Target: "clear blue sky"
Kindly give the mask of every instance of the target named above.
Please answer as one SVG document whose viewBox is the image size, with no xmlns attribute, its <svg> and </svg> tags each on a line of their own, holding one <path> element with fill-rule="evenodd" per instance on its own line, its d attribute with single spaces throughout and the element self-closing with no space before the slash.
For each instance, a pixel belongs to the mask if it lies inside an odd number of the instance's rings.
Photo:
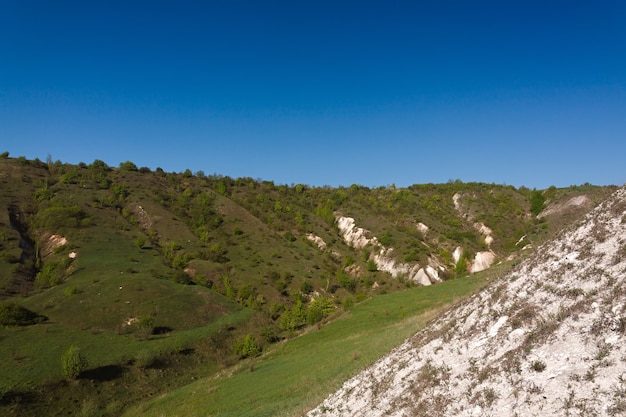
<svg viewBox="0 0 626 417">
<path fill-rule="evenodd" d="M 541 188 L 586 183 L 623 185 L 626 181 L 626 1 L 237 1 L 65 1 L 0 0 L 0 151 L 8 150 L 12 156 L 89 163 L 98 158 L 113 166 L 128 160 L 140 166 L 179 172 L 188 169 L 237 177 L 261 178 L 283 184 L 399 186 L 456 179 Z"/>
</svg>

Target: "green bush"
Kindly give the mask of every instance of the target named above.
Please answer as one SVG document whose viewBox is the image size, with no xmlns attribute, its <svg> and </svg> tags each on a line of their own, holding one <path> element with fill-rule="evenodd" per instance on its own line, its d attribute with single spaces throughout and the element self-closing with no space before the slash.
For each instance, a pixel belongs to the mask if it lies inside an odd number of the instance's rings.
<svg viewBox="0 0 626 417">
<path fill-rule="evenodd" d="M 532 369 L 537 372 L 541 372 L 545 370 L 546 369 L 546 365 L 543 361 L 539 360 L 536 360 L 531 363 L 531 365 Z"/>
<path fill-rule="evenodd" d="M 530 209 L 531 213 L 536 216 L 540 214 L 543 210 L 545 205 L 545 198 L 542 192 L 537 190 L 533 190 L 530 199 L 531 206 Z"/>
<path fill-rule="evenodd" d="M 63 376 L 67 378 L 76 379 L 88 366 L 88 362 L 86 358 L 78 347 L 72 345 L 63 355 L 61 360 Z"/>
<path fill-rule="evenodd" d="M 306 324 L 307 314 L 305 310 L 301 299 L 298 299 L 295 304 L 292 308 L 284 312 L 280 317 L 279 326 L 281 330 L 293 331 L 301 327 Z"/>
<path fill-rule="evenodd" d="M 153 315 L 146 315 L 148 316 L 143 316 L 139 318 L 136 324 L 138 331 L 136 335 L 140 339 L 144 340 L 149 338 L 153 334 L 154 330 L 155 323 L 155 319 Z"/>
<path fill-rule="evenodd" d="M 372 272 L 376 272 L 378 269 L 378 267 L 374 259 L 369 259 L 366 264 L 366 267 L 367 271 Z"/>
<path fill-rule="evenodd" d="M 336 277 L 338 282 L 342 287 L 351 292 L 353 292 L 356 290 L 357 280 L 344 271 L 341 270 L 337 272 Z"/>
<path fill-rule="evenodd" d="M 7 302 L 0 304 L 0 325 L 5 326 L 25 326 L 39 323 L 46 320 L 46 317 L 38 314 L 14 302 Z"/>
<path fill-rule="evenodd" d="M 184 271 L 179 269 L 175 271 L 172 280 L 177 283 L 181 284 L 188 285 L 192 284 L 193 282 L 190 276 Z"/>
<path fill-rule="evenodd" d="M 253 357 L 257 355 L 261 352 L 261 348 L 252 334 L 248 334 L 243 337 L 236 340 L 234 346 L 234 351 L 240 358 Z"/>
<path fill-rule="evenodd" d="M 90 222 L 86 214 L 77 204 L 62 203 L 49 206 L 39 211 L 37 215 L 37 225 L 43 228 L 51 230 L 58 231 L 69 228 L 78 228 L 82 226 L 88 226 Z"/>
<path fill-rule="evenodd" d="M 155 353 L 147 349 L 143 349 L 138 352 L 135 358 L 134 364 L 138 367 L 143 369 L 148 368 L 156 363 L 157 358 Z"/>
<path fill-rule="evenodd" d="M 53 287 L 62 283 L 64 279 L 64 275 L 63 270 L 60 264 L 55 262 L 46 262 L 41 270 L 37 274 L 35 280 L 36 287 L 41 288 L 48 288 Z"/>
<path fill-rule="evenodd" d="M 331 299 L 327 297 L 321 296 L 314 299 L 309 305 L 307 309 L 307 323 L 312 325 L 319 322 L 330 315 L 334 311 L 334 307 Z"/>
<path fill-rule="evenodd" d="M 302 285 L 301 285 L 300 290 L 303 294 L 307 294 L 310 293 L 313 289 L 313 288 L 312 284 L 308 281 L 303 281 Z"/>
<path fill-rule="evenodd" d="M 121 171 L 138 171 L 137 165 L 130 161 L 126 161 L 119 164 L 119 167 Z"/>
</svg>

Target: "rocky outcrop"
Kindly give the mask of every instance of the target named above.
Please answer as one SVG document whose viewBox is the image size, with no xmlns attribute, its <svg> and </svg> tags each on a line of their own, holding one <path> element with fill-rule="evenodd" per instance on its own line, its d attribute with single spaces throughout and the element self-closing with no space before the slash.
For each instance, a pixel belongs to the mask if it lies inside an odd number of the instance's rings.
<svg viewBox="0 0 626 417">
<path fill-rule="evenodd" d="M 477 222 L 472 225 L 476 230 L 484 236 L 484 241 L 489 250 L 476 253 L 475 258 L 471 261 L 470 272 L 473 273 L 479 272 L 489 268 L 495 261 L 497 257 L 495 253 L 491 250 L 491 246 L 494 241 L 493 230 L 481 222 Z M 455 193 L 453 197 L 454 206 L 457 212 L 468 221 L 473 221 L 473 216 L 463 210 L 463 206 L 460 200 L 465 196 L 459 193 Z M 463 250 L 459 246 L 454 252 L 453 256 L 455 263 L 460 260 Z"/>
<path fill-rule="evenodd" d="M 380 271 L 387 272 L 395 278 L 402 276 L 416 283 L 423 285 L 431 285 L 433 282 L 440 282 L 439 273 L 434 266 L 429 265 L 424 268 L 417 263 L 405 263 L 396 261 L 393 248 L 387 248 L 380 243 L 378 239 L 367 230 L 356 226 L 354 218 L 337 215 L 336 221 L 340 233 L 345 242 L 349 245 L 357 249 L 362 249 L 370 245 L 373 251 L 371 256 Z"/>
<path fill-rule="evenodd" d="M 470 273 L 474 273 L 482 271 L 487 269 L 495 262 L 496 256 L 494 252 L 490 251 L 482 251 L 477 253 L 476 254 L 474 259 L 472 262 L 470 269 Z"/>
<path fill-rule="evenodd" d="M 322 238 L 311 233 L 310 233 L 308 234 L 307 235 L 307 240 L 311 241 L 313 243 L 322 251 L 326 249 L 327 245 L 325 241 Z"/>
</svg>

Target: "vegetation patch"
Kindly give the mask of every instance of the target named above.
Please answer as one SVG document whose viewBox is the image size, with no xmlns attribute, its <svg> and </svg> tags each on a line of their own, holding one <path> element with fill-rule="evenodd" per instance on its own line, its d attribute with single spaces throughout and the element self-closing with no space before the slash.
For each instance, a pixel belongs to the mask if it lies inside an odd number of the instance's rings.
<svg viewBox="0 0 626 417">
<path fill-rule="evenodd" d="M 4 302 L 0 304 L 0 325 L 5 326 L 26 326 L 44 322 L 47 318 L 28 309 L 14 302 Z"/>
</svg>

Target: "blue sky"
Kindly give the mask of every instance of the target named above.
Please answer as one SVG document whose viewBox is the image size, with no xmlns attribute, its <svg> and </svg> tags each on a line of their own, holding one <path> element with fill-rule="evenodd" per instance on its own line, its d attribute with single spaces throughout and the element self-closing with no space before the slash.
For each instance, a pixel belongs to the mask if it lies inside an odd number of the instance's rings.
<svg viewBox="0 0 626 417">
<path fill-rule="evenodd" d="M 0 151 L 8 150 L 12 156 L 89 163 L 98 158 L 113 166 L 128 160 L 140 166 L 179 172 L 188 169 L 231 176 L 259 178 L 283 184 L 399 186 L 456 179 L 541 188 L 586 183 L 623 185 L 626 179 L 626 2 L 620 1 L 237 1 L 54 1 L 0 0 Z"/>
</svg>

